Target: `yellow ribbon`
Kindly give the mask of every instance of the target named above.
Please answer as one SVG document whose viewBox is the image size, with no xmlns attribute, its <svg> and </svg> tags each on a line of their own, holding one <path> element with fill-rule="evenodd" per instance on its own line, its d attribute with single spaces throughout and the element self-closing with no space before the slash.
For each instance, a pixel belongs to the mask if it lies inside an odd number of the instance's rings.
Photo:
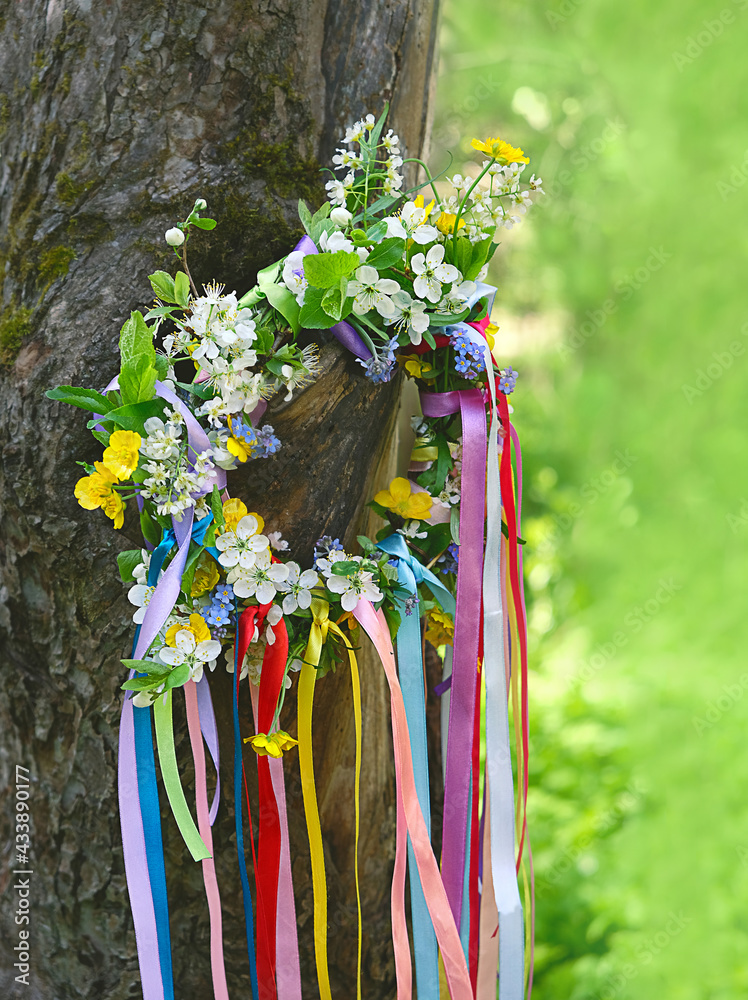
<svg viewBox="0 0 748 1000">
<path fill-rule="evenodd" d="M 342 639 L 348 651 L 352 677 L 356 751 L 355 760 L 355 878 L 358 919 L 357 998 L 361 1000 L 362 946 L 362 924 L 358 862 L 360 814 L 360 781 L 362 746 L 361 732 L 362 720 L 360 680 L 356 657 L 348 639 L 339 627 L 329 619 L 329 603 L 324 600 L 313 597 L 311 605 L 313 620 L 299 681 L 297 705 L 300 776 L 310 850 L 314 903 L 313 917 L 316 967 L 321 1000 L 332 1000 L 329 978 L 327 951 L 327 892 L 322 838 L 314 775 L 312 740 L 312 711 L 316 674 L 323 646 L 330 631 Z"/>
</svg>

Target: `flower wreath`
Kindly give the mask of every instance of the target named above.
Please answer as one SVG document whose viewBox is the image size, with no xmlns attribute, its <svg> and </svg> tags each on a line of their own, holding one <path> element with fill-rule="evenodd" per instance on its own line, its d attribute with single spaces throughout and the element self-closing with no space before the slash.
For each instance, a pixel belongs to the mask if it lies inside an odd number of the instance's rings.
<svg viewBox="0 0 748 1000">
<path fill-rule="evenodd" d="M 361 627 L 375 645 L 390 685 L 398 810 L 392 917 L 398 998 L 411 997 L 411 957 L 403 903 L 408 867 L 418 996 L 438 997 L 440 956 L 452 998 L 470 1000 L 479 982 L 493 983 L 499 966 L 501 1000 L 518 1000 L 525 992 L 524 921 L 516 875 L 524 863 L 528 756 L 527 663 L 520 532 L 521 456 L 508 402 L 518 373 L 493 361 L 492 288 L 483 282 L 498 228 L 517 225 L 542 183 L 534 175 L 523 189 L 524 152 L 497 138 L 472 143 L 486 158 L 474 176 L 432 177 L 423 161 L 402 158 L 398 135 L 384 131 L 386 112 L 377 120 L 370 114 L 347 130 L 327 186 L 329 200 L 314 215 L 302 201 L 298 212 L 306 234 L 286 257 L 259 272 L 256 286 L 240 298 L 213 282 L 199 293 L 186 262 L 189 238 L 216 225 L 200 198 L 187 218 L 166 233 L 181 269 L 149 276 L 157 303 L 145 315 L 134 311 L 120 332 L 120 373 L 103 391 L 61 385 L 47 396 L 90 411 L 89 428 L 104 452 L 74 487 L 81 507 L 101 510 L 121 529 L 129 500 L 137 504 L 145 548 L 119 552 L 118 563 L 137 625 L 123 702 L 118 773 L 124 854 L 145 1000 L 174 997 L 168 910 L 152 732 L 171 809 L 191 856 L 202 863 L 211 923 L 211 961 L 215 1000 L 228 1000 L 211 832 L 220 792 L 208 806 L 204 742 L 218 769 L 219 747 L 208 679 L 223 653 L 233 684 L 235 821 L 253 999 L 299 1000 L 301 993 L 282 756 L 297 745 L 314 889 L 314 943 L 320 997 L 329 1000 L 325 870 L 311 746 L 313 691 L 317 679 L 347 660 L 353 680 L 356 745 L 355 787 L 356 879 L 359 918 L 357 996 L 361 996 L 361 913 L 357 863 L 362 715 L 356 649 Z M 369 503 L 388 523 L 373 539 L 358 536 L 359 553 L 345 552 L 338 538 L 320 537 L 309 569 L 288 558 L 289 543 L 226 489 L 226 473 L 243 463 L 272 457 L 282 445 L 264 416 L 278 393 L 288 400 L 319 374 L 317 347 L 297 342 L 301 331 L 328 330 L 353 353 L 372 382 L 388 381 L 400 367 L 419 385 L 422 406 L 408 476 L 396 478 Z M 427 639 L 443 653 L 442 732 L 445 802 L 441 866 L 431 848 L 421 621 Z M 242 741 L 257 753 L 260 820 L 253 901 L 244 854 Z M 197 823 L 187 805 L 176 762 L 171 707 L 176 690 L 183 689 L 196 776 Z M 281 728 L 285 692 L 297 679 L 297 740 Z M 238 707 L 244 677 L 250 691 L 256 732 L 241 737 Z M 507 693 L 513 702 L 519 796 L 516 812 L 509 735 Z M 401 166 L 417 162 L 428 180 L 404 194 Z M 186 361 L 195 365 L 191 382 L 178 380 Z"/>
</svg>

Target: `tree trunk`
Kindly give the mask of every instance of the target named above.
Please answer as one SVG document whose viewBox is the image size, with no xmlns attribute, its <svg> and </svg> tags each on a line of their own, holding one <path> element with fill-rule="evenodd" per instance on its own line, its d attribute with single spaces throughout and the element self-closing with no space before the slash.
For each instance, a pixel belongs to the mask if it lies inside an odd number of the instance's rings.
<svg viewBox="0 0 748 1000">
<path fill-rule="evenodd" d="M 161 236 L 202 195 L 220 226 L 191 243 L 191 269 L 199 281 L 218 280 L 242 293 L 260 268 L 288 252 L 301 234 L 294 207 L 299 196 L 316 206 L 324 195 L 319 163 L 327 164 L 345 124 L 392 101 L 392 123 L 412 156 L 426 143 L 437 15 L 436 0 L 296 0 L 214 0 L 201 6 L 173 0 L 71 0 L 0 0 L 0 413 L 2 528 L 0 731 L 1 844 L 0 987 L 4 996 L 21 994 L 15 978 L 14 792 L 16 764 L 30 769 L 32 822 L 31 1000 L 138 997 L 135 945 L 124 880 L 115 777 L 122 666 L 132 638 L 131 608 L 116 575 L 115 552 L 139 543 L 134 525 L 116 535 L 105 517 L 79 509 L 73 497 L 77 460 L 99 457 L 82 413 L 45 400 L 43 390 L 60 382 L 103 387 L 117 369 L 117 333 L 130 311 L 148 302 L 148 272 L 174 265 Z M 289 538 L 295 558 L 308 565 L 314 540 L 323 532 L 352 539 L 376 473 L 387 474 L 399 384 L 375 387 L 361 379 L 361 369 L 334 342 L 323 347 L 324 373 L 316 384 L 269 417 L 284 442 L 279 456 L 229 477 L 229 488 Z M 352 995 L 355 970 L 355 910 L 352 870 L 352 720 L 349 676 L 342 669 L 320 682 L 315 713 L 315 754 L 330 886 L 330 974 L 338 996 Z M 362 676 L 366 726 L 360 862 L 364 892 L 364 995 L 371 999 L 394 995 L 388 912 L 394 824 L 388 698 L 381 668 L 363 651 Z M 166 808 L 164 822 L 177 996 L 189 999 L 210 996 L 209 948 L 200 867 L 190 862 Z M 230 677 L 217 671 L 213 681 L 223 755 L 223 797 L 214 835 L 225 922 L 226 959 L 232 996 L 250 995 L 233 836 L 230 769 Z M 289 801 L 305 998 L 318 996 L 311 951 L 311 889 L 295 758 L 288 757 Z M 190 756 L 183 719 L 177 719 L 178 755 Z M 282 721 L 293 727 L 291 698 Z"/>
</svg>

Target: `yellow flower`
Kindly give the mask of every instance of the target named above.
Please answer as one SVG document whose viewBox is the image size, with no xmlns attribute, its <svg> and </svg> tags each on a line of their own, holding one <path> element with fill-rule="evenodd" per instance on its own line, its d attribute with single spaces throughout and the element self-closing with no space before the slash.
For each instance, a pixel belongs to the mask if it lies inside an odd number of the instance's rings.
<svg viewBox="0 0 748 1000">
<path fill-rule="evenodd" d="M 529 159 L 520 148 L 513 147 L 508 143 L 497 137 L 493 138 L 490 137 L 484 142 L 474 138 L 471 143 L 472 147 L 486 154 L 499 162 L 500 164 L 505 165 L 516 162 L 529 163 Z"/>
<path fill-rule="evenodd" d="M 452 644 L 454 635 L 454 622 L 451 616 L 436 607 L 429 612 L 428 623 L 425 633 L 425 638 L 435 647 L 443 645 Z"/>
<path fill-rule="evenodd" d="M 490 321 L 484 331 L 484 334 L 488 343 L 490 350 L 493 351 L 495 344 L 495 334 L 499 332 L 499 327 Z"/>
<path fill-rule="evenodd" d="M 123 526 L 124 518 L 125 504 L 120 495 L 116 493 L 112 493 L 105 501 L 102 508 L 107 517 L 113 520 L 113 527 L 120 530 Z"/>
<path fill-rule="evenodd" d="M 431 365 L 414 357 L 405 361 L 404 366 L 408 374 L 413 378 L 422 378 L 426 380 L 432 379 L 436 376 Z"/>
<path fill-rule="evenodd" d="M 246 462 L 253 454 L 258 447 L 256 437 L 250 428 L 251 438 L 249 438 L 239 430 L 237 430 L 229 416 L 229 427 L 231 431 L 231 435 L 226 442 L 226 448 L 232 454 L 242 463 Z M 241 427 L 240 421 L 237 427 Z"/>
<path fill-rule="evenodd" d="M 196 568 L 190 593 L 191 598 L 199 597 L 211 590 L 219 582 L 220 574 L 216 563 L 213 557 L 206 552 L 202 552 L 198 560 L 198 564 Z"/>
<path fill-rule="evenodd" d="M 127 480 L 138 466 L 139 450 L 143 438 L 136 432 L 123 430 L 119 430 L 112 433 L 109 439 L 109 445 L 105 450 L 103 456 L 103 464 L 120 480 Z"/>
<path fill-rule="evenodd" d="M 178 632 L 182 630 L 190 632 L 195 639 L 196 644 L 211 639 L 210 631 L 204 618 L 200 614 L 192 613 L 189 618 L 189 625 L 183 622 L 176 623 L 167 630 L 165 638 L 166 644 L 176 648 L 176 637 Z"/>
<path fill-rule="evenodd" d="M 426 492 L 413 493 L 410 481 L 402 477 L 396 477 L 389 485 L 388 490 L 379 491 L 374 498 L 374 502 L 383 507 L 390 509 L 395 513 L 406 519 L 427 519 L 430 514 L 433 501 L 430 495 Z"/>
<path fill-rule="evenodd" d="M 235 531 L 237 525 L 241 518 L 247 515 L 249 512 L 245 504 L 240 499 L 229 499 L 223 503 L 223 512 L 226 530 L 231 531 Z M 258 513 L 252 513 L 258 522 L 257 533 L 262 533 L 264 528 L 264 520 Z"/>
<path fill-rule="evenodd" d="M 259 756 L 271 756 L 275 758 L 280 758 L 285 750 L 287 750 L 294 746 L 298 745 L 298 741 L 294 739 L 287 733 L 283 731 L 279 731 L 271 735 L 259 733 L 254 736 L 244 739 L 244 743 L 249 743 Z"/>
<path fill-rule="evenodd" d="M 423 195 L 418 195 L 415 200 L 414 203 L 416 207 L 425 209 L 424 213 L 423 224 L 428 220 L 429 216 L 435 205 L 435 201 L 433 198 L 427 207 L 425 204 L 425 200 Z"/>
<path fill-rule="evenodd" d="M 76 484 L 74 494 L 80 505 L 85 509 L 91 510 L 102 508 L 107 516 L 113 520 L 115 529 L 123 527 L 125 505 L 119 494 L 114 491 L 113 487 L 118 481 L 116 476 L 102 462 L 94 462 L 96 472 L 89 476 L 81 478 Z"/>
<path fill-rule="evenodd" d="M 454 233 L 455 225 L 457 218 L 455 213 L 442 212 L 436 222 L 436 226 L 439 231 L 446 235 L 450 235 Z M 460 219 L 456 226 L 458 231 L 465 226 L 464 220 Z"/>
<path fill-rule="evenodd" d="M 226 530 L 230 531 L 234 531 L 239 520 L 248 514 L 248 510 L 245 504 L 241 500 L 232 498 L 223 503 L 223 513 Z"/>
</svg>

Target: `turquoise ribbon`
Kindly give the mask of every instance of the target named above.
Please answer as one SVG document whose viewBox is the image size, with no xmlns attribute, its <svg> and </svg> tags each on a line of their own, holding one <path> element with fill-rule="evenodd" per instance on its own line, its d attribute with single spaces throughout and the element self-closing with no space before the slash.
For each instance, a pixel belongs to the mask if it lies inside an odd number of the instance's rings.
<svg viewBox="0 0 748 1000">
<path fill-rule="evenodd" d="M 419 583 L 427 583 L 435 597 L 448 613 L 455 614 L 455 601 L 433 573 L 422 565 L 410 552 L 401 534 L 396 533 L 381 541 L 377 547 L 398 559 L 398 579 L 401 586 L 411 594 L 416 603 L 409 613 L 404 600 L 396 599 L 396 605 L 402 620 L 397 635 L 398 667 L 410 738 L 415 782 L 419 804 L 430 836 L 431 830 L 425 696 L 420 619 L 417 609 Z M 437 940 L 426 903 L 411 842 L 408 837 L 408 858 L 417 991 L 419 998 L 439 997 L 439 977 Z"/>
</svg>

